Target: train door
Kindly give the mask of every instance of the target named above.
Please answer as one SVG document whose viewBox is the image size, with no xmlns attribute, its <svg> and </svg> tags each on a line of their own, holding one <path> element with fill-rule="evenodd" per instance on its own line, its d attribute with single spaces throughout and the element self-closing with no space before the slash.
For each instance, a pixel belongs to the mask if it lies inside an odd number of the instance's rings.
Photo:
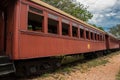
<svg viewBox="0 0 120 80">
<path fill-rule="evenodd" d="M 7 28 L 7 14 L 6 16 L 5 11 L 0 10 L 0 55 L 7 55 L 5 54 L 6 50 L 6 43 L 7 45 L 6 41 L 7 42 L 6 38 L 7 38 L 6 34 Z"/>
<path fill-rule="evenodd" d="M 9 42 L 7 41 L 8 37 L 7 30 L 8 32 L 8 28 L 6 27 L 8 27 L 7 23 L 7 19 L 8 15 L 7 7 L 1 7 L 0 10 L 0 55 L 8 55 L 6 53 L 8 44 L 11 44 L 9 40 Z"/>
<path fill-rule="evenodd" d="M 4 19 L 4 11 L 0 10 L 0 55 L 4 54 L 4 46 L 5 48 L 4 43 L 4 37 L 5 39 L 4 34 L 4 22 L 5 24 Z"/>
</svg>

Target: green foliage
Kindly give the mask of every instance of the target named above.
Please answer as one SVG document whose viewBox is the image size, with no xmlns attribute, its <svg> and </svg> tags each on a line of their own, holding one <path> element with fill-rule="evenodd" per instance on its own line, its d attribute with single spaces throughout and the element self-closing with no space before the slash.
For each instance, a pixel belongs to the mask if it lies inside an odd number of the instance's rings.
<svg viewBox="0 0 120 80">
<path fill-rule="evenodd" d="M 94 24 L 88 23 L 91 25 L 95 27 L 98 27 Z"/>
<path fill-rule="evenodd" d="M 110 28 L 109 27 L 109 32 L 113 34 L 115 36 L 119 38 L 120 38 L 120 24 L 117 24 L 117 25 Z"/>
<path fill-rule="evenodd" d="M 104 31 L 103 27 L 97 26 L 94 24 L 88 23 L 91 25 L 95 27 L 99 28 L 99 29 Z"/>
<path fill-rule="evenodd" d="M 97 27 L 100 29 L 104 31 L 103 27 Z"/>
<path fill-rule="evenodd" d="M 87 21 L 93 17 L 93 15 L 86 9 L 89 7 L 86 7 L 82 4 L 78 2 L 74 2 L 71 0 L 42 0 L 45 2 L 51 5 L 64 11 L 76 17 L 77 18 L 78 18 L 84 21 Z"/>
</svg>

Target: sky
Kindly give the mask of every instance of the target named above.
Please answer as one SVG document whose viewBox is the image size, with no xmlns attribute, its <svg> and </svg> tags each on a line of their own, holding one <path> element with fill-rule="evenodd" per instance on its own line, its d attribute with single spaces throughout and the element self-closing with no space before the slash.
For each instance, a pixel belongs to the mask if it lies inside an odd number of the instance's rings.
<svg viewBox="0 0 120 80">
<path fill-rule="evenodd" d="M 93 15 L 93 17 L 90 21 L 89 19 L 89 23 L 96 24 L 98 26 L 100 26 L 104 28 L 104 30 L 108 31 L 109 28 L 116 25 L 116 24 L 120 24 L 120 0 L 76 0 L 79 1 L 81 4 L 85 4 L 83 5 L 88 6 L 88 11 L 90 11 Z"/>
</svg>

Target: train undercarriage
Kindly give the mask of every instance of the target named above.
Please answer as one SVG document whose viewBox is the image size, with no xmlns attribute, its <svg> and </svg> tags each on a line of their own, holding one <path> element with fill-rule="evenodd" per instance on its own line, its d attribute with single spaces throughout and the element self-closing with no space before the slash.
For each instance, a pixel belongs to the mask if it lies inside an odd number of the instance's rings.
<svg viewBox="0 0 120 80">
<path fill-rule="evenodd" d="M 106 50 L 94 52 L 85 53 L 81 54 L 83 53 L 80 54 L 70 55 L 55 57 L 51 57 L 41 58 L 26 60 L 22 60 L 16 61 L 14 62 L 16 67 L 16 75 L 20 76 L 24 76 L 27 75 L 25 76 L 36 75 L 41 75 L 47 72 L 55 71 L 56 70 L 63 65 L 77 61 L 88 60 L 93 59 L 95 58 L 104 56 L 112 52 L 118 51 L 120 49 L 114 49 L 112 50 Z"/>
</svg>

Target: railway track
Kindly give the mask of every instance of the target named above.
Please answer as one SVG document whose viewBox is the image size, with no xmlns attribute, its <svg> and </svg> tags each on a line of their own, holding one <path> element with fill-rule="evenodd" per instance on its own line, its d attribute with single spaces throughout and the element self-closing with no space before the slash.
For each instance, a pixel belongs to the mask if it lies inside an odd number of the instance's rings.
<svg viewBox="0 0 120 80">
<path fill-rule="evenodd" d="M 28 78 L 34 78 L 34 77 L 40 76 L 47 73 L 52 73 L 58 70 L 58 69 L 61 69 L 61 70 L 67 67 L 72 67 L 72 66 L 76 66 L 78 64 L 86 63 L 87 61 L 90 61 L 90 60 L 97 58 L 98 56 L 93 56 L 93 57 L 91 57 L 88 59 L 87 57 L 83 59 L 82 60 L 81 59 L 70 63 L 66 63 L 66 64 L 61 65 L 59 68 L 58 67 L 57 68 L 52 66 L 51 68 L 50 66 L 47 66 L 45 70 L 42 70 L 41 72 L 35 74 L 32 74 L 32 75 L 30 74 L 28 75 L 26 72 L 24 75 L 21 76 L 17 76 L 16 73 L 15 74 L 11 74 L 6 76 L 2 76 L 2 77 L 0 77 L 1 80 L 21 80 L 21 79 L 23 80 Z M 42 64 L 44 64 L 43 62 Z M 22 71 L 22 70 L 19 70 Z M 21 72 L 20 73 L 21 74 Z M 43 72 L 41 73 L 41 72 Z M 50 62 L 49 62 L 50 63 Z M 26 74 L 26 75 L 25 75 Z"/>
</svg>

